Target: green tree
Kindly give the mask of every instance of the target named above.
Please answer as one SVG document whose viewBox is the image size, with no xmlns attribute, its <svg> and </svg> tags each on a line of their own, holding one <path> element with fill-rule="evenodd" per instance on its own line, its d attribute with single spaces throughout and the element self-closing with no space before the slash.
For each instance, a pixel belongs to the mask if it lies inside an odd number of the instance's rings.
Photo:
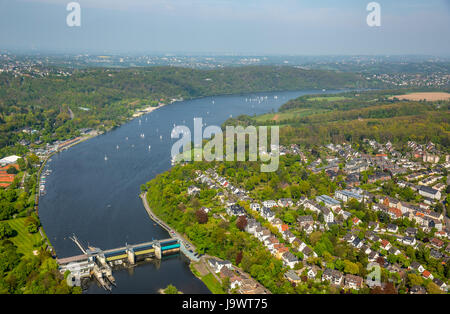
<svg viewBox="0 0 450 314">
<path fill-rule="evenodd" d="M 179 292 L 178 290 L 174 285 L 170 284 L 163 290 L 164 292 L 164 294 L 178 294 Z"/>
</svg>

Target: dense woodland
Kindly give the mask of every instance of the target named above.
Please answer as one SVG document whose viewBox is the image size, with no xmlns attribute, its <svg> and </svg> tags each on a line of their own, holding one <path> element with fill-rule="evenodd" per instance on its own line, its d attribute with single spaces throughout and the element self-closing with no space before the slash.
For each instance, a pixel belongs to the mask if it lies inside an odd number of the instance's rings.
<svg viewBox="0 0 450 314">
<path fill-rule="evenodd" d="M 364 138 L 371 138 L 381 142 L 406 143 L 409 139 L 420 142 L 431 141 L 440 145 L 444 150 L 450 148 L 450 129 L 449 120 L 450 101 L 413 101 L 390 99 L 394 95 L 403 94 L 403 90 L 384 90 L 382 91 L 350 92 L 337 95 L 315 95 L 303 96 L 288 102 L 280 108 L 278 112 L 258 117 L 241 116 L 234 119 L 229 119 L 225 124 L 258 125 L 278 125 L 282 127 L 280 131 L 280 142 L 284 144 L 296 143 L 309 145 L 331 143 L 340 143 L 344 141 L 359 142 Z"/>
<path fill-rule="evenodd" d="M 40 226 L 39 219 L 34 210 L 38 168 L 39 160 L 34 154 L 18 160 L 19 170 L 13 183 L 6 189 L 0 188 L 0 294 L 8 293 L 12 294 L 25 293 L 63 293 L 82 292 L 79 288 L 70 288 L 58 270 L 57 264 L 50 254 L 45 240 L 39 232 Z"/>
</svg>

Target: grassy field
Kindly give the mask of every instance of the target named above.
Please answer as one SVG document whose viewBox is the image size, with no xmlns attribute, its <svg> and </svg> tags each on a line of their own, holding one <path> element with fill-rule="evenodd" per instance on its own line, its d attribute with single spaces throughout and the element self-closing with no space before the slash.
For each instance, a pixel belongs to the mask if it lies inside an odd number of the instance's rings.
<svg viewBox="0 0 450 314">
<path fill-rule="evenodd" d="M 201 279 L 212 293 L 215 294 L 225 294 L 220 283 L 214 276 L 213 274 L 209 273 L 201 278 Z"/>
<path fill-rule="evenodd" d="M 288 119 L 304 117 L 310 115 L 326 112 L 328 110 L 318 109 L 305 109 L 301 108 L 303 109 L 294 109 L 276 113 L 271 113 L 265 114 L 255 117 L 255 121 L 262 122 L 270 120 L 282 121 Z"/>
<path fill-rule="evenodd" d="M 11 228 L 17 232 L 17 235 L 9 239 L 18 247 L 18 251 L 26 255 L 32 255 L 34 250 L 38 249 L 33 245 L 40 243 L 42 238 L 38 232 L 34 234 L 30 234 L 27 230 L 25 223 L 25 218 L 19 218 L 10 220 L 0 223 L 8 223 L 11 227 Z"/>
</svg>

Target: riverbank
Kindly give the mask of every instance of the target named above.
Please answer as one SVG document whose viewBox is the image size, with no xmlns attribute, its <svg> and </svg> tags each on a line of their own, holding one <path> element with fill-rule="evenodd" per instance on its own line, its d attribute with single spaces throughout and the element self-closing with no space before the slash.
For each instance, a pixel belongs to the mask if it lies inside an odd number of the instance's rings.
<svg viewBox="0 0 450 314">
<path fill-rule="evenodd" d="M 201 280 L 210 291 L 212 294 L 228 294 L 227 287 L 223 287 L 223 280 L 214 270 L 209 263 L 210 259 L 223 262 L 223 260 L 217 257 L 206 254 L 201 256 L 200 258 L 196 258 L 186 249 L 182 251 L 190 261 L 189 268 L 192 274 L 197 278 Z M 150 218 L 157 223 L 163 228 L 167 230 L 171 236 L 179 239 L 182 244 L 181 247 L 188 245 L 190 245 L 190 249 L 195 253 L 196 248 L 190 241 L 169 226 L 163 221 L 158 218 L 150 208 L 147 199 L 147 192 L 140 194 L 140 198 L 142 199 L 144 206 Z M 238 271 L 241 276 L 245 276 L 257 285 L 259 284 L 248 274 L 242 269 L 236 266 L 232 267 Z M 263 288 L 264 293 L 271 293 L 267 289 Z"/>
<path fill-rule="evenodd" d="M 202 281 L 210 291 L 211 293 L 216 294 L 222 294 L 226 293 L 223 289 L 221 285 L 221 281 L 214 272 L 212 272 L 210 268 L 207 264 L 207 260 L 206 256 L 202 256 L 200 259 L 195 257 L 186 250 L 183 250 L 183 253 L 189 258 L 190 262 L 189 267 L 193 275 Z M 183 243 L 182 245 L 186 246 L 186 242 L 194 253 L 196 249 L 195 246 L 188 240 L 173 229 L 169 227 L 166 223 L 162 221 L 154 214 L 149 205 L 147 199 L 147 192 L 140 194 L 144 206 L 150 218 L 157 223 L 163 228 L 169 232 L 172 237 L 176 237 Z M 209 259 L 213 257 L 208 256 Z"/>
<path fill-rule="evenodd" d="M 207 125 L 219 125 L 231 115 L 238 116 L 242 114 L 261 114 L 276 109 L 288 100 L 318 91 L 297 91 L 299 92 L 272 93 L 206 98 L 175 103 L 158 112 L 140 117 L 141 123 L 134 121 L 125 124 L 92 140 L 72 148 L 67 152 L 53 157 L 50 166 L 52 173 L 46 181 L 47 194 L 39 200 L 39 215 L 43 227 L 59 257 L 73 256 L 79 252 L 68 237 L 75 233 L 81 240 L 99 247 L 109 248 L 128 243 L 138 243 L 156 239 L 167 238 L 168 232 L 149 218 L 148 212 L 142 210 L 142 199 L 137 197 L 140 193 L 139 188 L 143 183 L 170 169 L 170 145 L 168 141 L 173 125 L 191 125 L 194 117 L 203 117 Z M 172 283 L 186 293 L 209 293 L 209 290 L 203 282 L 193 275 L 189 267 L 189 263 L 184 253 L 182 258 L 164 263 L 162 268 L 148 267 L 139 268 L 140 276 L 134 276 L 124 273 L 117 278 L 118 285 L 117 292 L 124 293 L 140 293 L 148 290 L 153 292 Z M 94 287 L 90 287 L 90 293 L 104 293 Z M 249 98 L 262 100 L 259 102 L 245 102 Z M 139 135 L 145 132 L 145 138 Z M 158 208 L 152 208 L 156 214 Z M 163 135 L 165 140 L 161 140 L 160 135 Z M 151 198 L 150 191 L 147 196 Z"/>
</svg>

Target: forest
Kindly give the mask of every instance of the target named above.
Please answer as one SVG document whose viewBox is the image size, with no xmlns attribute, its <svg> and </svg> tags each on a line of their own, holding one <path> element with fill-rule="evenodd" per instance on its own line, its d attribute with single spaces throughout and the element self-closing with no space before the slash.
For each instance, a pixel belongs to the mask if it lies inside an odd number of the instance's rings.
<svg viewBox="0 0 450 314">
<path fill-rule="evenodd" d="M 172 67 L 129 68 L 125 69 L 95 68 L 76 70 L 69 76 L 58 76 L 54 74 L 44 77 L 15 76 L 11 74 L 0 73 L 0 149 L 3 155 L 8 153 L 23 152 L 23 147 L 15 147 L 18 141 L 25 138 L 33 143 L 39 140 L 45 143 L 77 136 L 79 128 L 91 128 L 108 129 L 121 124 L 134 113 L 137 109 L 169 102 L 174 98 L 192 98 L 215 95 L 284 90 L 319 89 L 370 88 L 379 86 L 378 82 L 369 81 L 357 74 L 318 70 L 307 70 L 290 67 L 262 66 L 249 66 L 251 67 L 229 68 L 214 70 L 200 70 Z M 25 128 L 30 128 L 38 131 L 30 137 L 19 131 Z M 16 148 L 6 151 L 5 146 Z"/>
<path fill-rule="evenodd" d="M 242 125 L 280 125 L 280 144 L 288 144 L 295 143 L 308 145 L 332 143 L 353 142 L 358 143 L 364 138 L 374 139 L 381 142 L 405 143 L 410 140 L 421 142 L 430 141 L 439 145 L 445 150 L 450 146 L 449 112 L 450 106 L 450 101 L 417 101 L 399 100 L 391 96 L 405 92 L 400 90 L 379 90 L 373 91 L 340 93 L 339 96 L 333 95 L 315 95 L 303 96 L 288 102 L 280 107 L 279 111 L 256 117 L 242 116 L 228 120 L 223 124 Z"/>
</svg>

